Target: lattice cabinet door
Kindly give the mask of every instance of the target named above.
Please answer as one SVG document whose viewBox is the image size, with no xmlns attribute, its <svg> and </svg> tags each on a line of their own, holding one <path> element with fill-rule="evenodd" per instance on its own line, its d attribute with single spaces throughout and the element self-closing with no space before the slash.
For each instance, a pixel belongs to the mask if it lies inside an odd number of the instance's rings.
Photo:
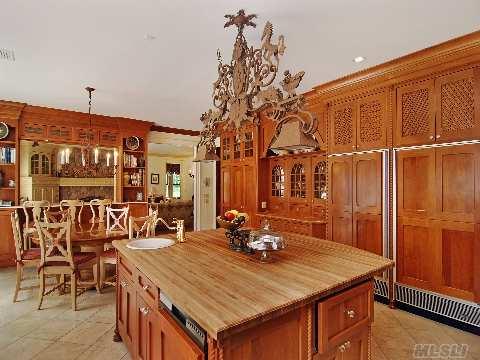
<svg viewBox="0 0 480 360">
<path fill-rule="evenodd" d="M 371 95 L 358 99 L 356 113 L 357 113 L 356 130 L 356 145 L 355 150 L 368 150 L 386 147 L 386 95 L 384 91 L 380 93 Z"/>
<path fill-rule="evenodd" d="M 356 107 L 354 102 L 345 103 L 333 105 L 330 110 L 331 121 L 330 124 L 330 137 L 329 142 L 330 146 L 329 153 L 336 153 L 351 152 L 355 150 L 356 146 L 355 142 L 356 134 L 355 136 L 356 128 L 355 124 L 356 114 Z"/>
<path fill-rule="evenodd" d="M 395 146 L 399 146 L 423 144 L 429 144 L 435 142 L 435 127 L 434 80 L 426 80 L 426 81 L 415 83 L 401 87 L 397 89 L 396 107 L 397 107 L 396 115 L 394 141 Z"/>
<path fill-rule="evenodd" d="M 479 73 L 480 69 L 476 68 L 462 71 L 440 77 L 435 80 L 435 93 L 437 113 L 436 120 L 436 141 L 441 142 L 455 140 L 480 139 L 480 109 L 479 98 L 480 94 Z"/>
</svg>

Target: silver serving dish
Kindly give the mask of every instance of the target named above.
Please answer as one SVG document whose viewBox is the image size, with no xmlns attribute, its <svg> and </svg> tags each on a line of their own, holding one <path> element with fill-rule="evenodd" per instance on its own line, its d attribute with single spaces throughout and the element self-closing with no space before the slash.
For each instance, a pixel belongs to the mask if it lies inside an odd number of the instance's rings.
<svg viewBox="0 0 480 360">
<path fill-rule="evenodd" d="M 251 231 L 247 245 L 250 248 L 261 252 L 260 260 L 264 262 L 271 261 L 271 257 L 269 253 L 272 251 L 278 251 L 284 249 L 286 246 L 286 242 L 281 234 L 271 231 L 269 222 L 265 220 L 262 224 L 260 229 L 255 231 Z"/>
</svg>

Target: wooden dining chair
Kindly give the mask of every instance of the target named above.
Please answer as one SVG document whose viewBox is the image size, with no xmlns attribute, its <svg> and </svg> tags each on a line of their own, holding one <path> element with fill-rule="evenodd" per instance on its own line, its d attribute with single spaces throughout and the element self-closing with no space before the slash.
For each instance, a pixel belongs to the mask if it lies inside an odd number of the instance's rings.
<svg viewBox="0 0 480 360">
<path fill-rule="evenodd" d="M 49 210 L 50 206 L 49 202 L 45 200 L 35 201 L 28 201 L 28 200 L 23 203 L 22 207 L 24 214 L 25 218 L 25 222 L 23 232 L 24 249 L 27 249 L 31 247 L 32 236 L 36 236 L 37 232 L 35 226 L 35 222 L 40 220 L 42 216 L 42 212 L 45 210 Z"/>
<path fill-rule="evenodd" d="M 18 294 L 20 290 L 24 290 L 31 289 L 31 287 L 25 288 L 21 288 L 21 283 L 23 279 L 23 272 L 24 268 L 32 267 L 36 267 L 39 265 L 41 256 L 40 248 L 24 249 L 24 242 L 21 235 L 21 231 L 20 227 L 19 216 L 16 210 L 11 213 L 11 221 L 16 253 L 16 285 L 13 300 L 14 304 L 17 300 Z"/>
<path fill-rule="evenodd" d="M 79 284 L 79 271 L 83 268 L 91 268 L 92 264 L 96 261 L 96 254 L 83 252 L 79 253 L 73 253 L 70 234 L 71 228 L 71 222 L 69 216 L 65 222 L 57 223 L 37 222 L 36 226 L 40 242 L 41 256 L 39 266 L 40 287 L 39 296 L 38 309 L 40 309 L 43 301 L 43 297 L 61 287 L 65 288 L 65 281 L 60 281 L 51 289 L 46 292 L 45 285 L 45 280 L 47 276 L 52 275 L 65 279 L 65 275 L 70 277 L 71 298 L 72 310 L 77 310 L 77 288 Z"/>
<path fill-rule="evenodd" d="M 112 203 L 112 200 L 108 199 L 94 199 L 90 201 L 89 205 L 91 210 L 92 216 L 91 220 L 90 218 L 90 223 L 104 223 L 106 210 L 107 207 L 111 207 Z"/>
<path fill-rule="evenodd" d="M 113 232 L 114 231 L 121 231 L 128 234 L 128 220 L 129 206 L 124 207 L 119 209 L 115 209 L 110 206 L 106 208 L 107 216 L 107 231 Z"/>
<path fill-rule="evenodd" d="M 49 210 L 45 209 L 43 212 L 43 218 L 45 222 L 54 223 L 58 223 L 65 222 L 69 216 L 69 210 L 67 209 L 63 210 L 59 210 L 53 211 L 55 210 Z"/>
<path fill-rule="evenodd" d="M 63 210 L 68 210 L 71 223 L 74 224 L 81 224 L 81 215 L 83 210 L 84 204 L 84 202 L 80 200 L 63 200 L 61 201 L 60 202 L 60 209 Z"/>
<path fill-rule="evenodd" d="M 129 224 L 128 229 L 129 239 L 131 240 L 150 236 L 153 225 L 155 221 L 155 216 L 147 216 L 143 217 L 129 217 Z M 106 279 L 106 264 L 116 265 L 116 253 L 114 248 L 111 248 L 104 251 L 100 257 L 99 262 L 99 272 L 100 276 L 99 283 L 99 288 L 96 290 L 100 292 L 105 284 L 115 286 L 116 283 L 114 278 L 112 279 Z M 97 269 L 94 265 L 94 274 L 97 273 Z"/>
</svg>

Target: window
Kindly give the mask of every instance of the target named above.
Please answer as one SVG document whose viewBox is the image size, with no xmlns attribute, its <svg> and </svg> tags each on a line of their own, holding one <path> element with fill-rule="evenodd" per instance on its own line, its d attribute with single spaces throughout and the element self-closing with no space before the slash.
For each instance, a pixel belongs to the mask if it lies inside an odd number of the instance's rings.
<svg viewBox="0 0 480 360">
<path fill-rule="evenodd" d="M 273 167 L 272 172 L 272 196 L 277 197 L 284 197 L 285 187 L 285 176 L 284 171 L 282 167 L 278 165 L 277 165 Z"/>
<path fill-rule="evenodd" d="M 39 154 L 33 154 L 31 158 L 31 175 L 34 175 L 39 174 Z"/>
<path fill-rule="evenodd" d="M 166 197 L 171 198 L 181 198 L 181 183 L 180 164 L 172 164 L 166 163 Z"/>
<path fill-rule="evenodd" d="M 38 154 L 33 154 L 31 157 L 30 171 L 31 175 L 50 175 L 50 160 L 47 154 L 40 154 L 36 153 Z"/>
<path fill-rule="evenodd" d="M 42 174 L 45 175 L 49 175 L 50 173 L 50 161 L 47 155 L 42 154 L 41 156 L 41 160 Z"/>
<path fill-rule="evenodd" d="M 302 164 L 296 163 L 293 167 L 291 171 L 291 197 L 302 198 L 306 198 L 306 180 L 305 169 Z"/>
<path fill-rule="evenodd" d="M 326 161 L 321 161 L 316 164 L 316 165 L 314 169 L 314 197 L 318 199 L 327 199 L 327 193 L 326 170 Z"/>
</svg>

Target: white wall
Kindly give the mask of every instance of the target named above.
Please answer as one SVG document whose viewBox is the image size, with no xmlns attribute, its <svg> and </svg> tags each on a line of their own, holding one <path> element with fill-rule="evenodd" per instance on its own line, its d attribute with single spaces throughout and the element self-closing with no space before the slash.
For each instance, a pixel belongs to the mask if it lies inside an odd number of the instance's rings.
<svg viewBox="0 0 480 360">
<path fill-rule="evenodd" d="M 181 178 L 181 200 L 191 200 L 193 195 L 194 179 L 187 174 L 189 170 L 193 169 L 192 161 L 194 156 L 184 157 L 171 157 L 148 153 L 148 175 L 147 182 L 148 180 L 147 192 L 148 194 L 153 193 L 161 195 L 165 195 L 165 187 L 166 165 L 167 163 L 180 164 Z M 159 174 L 159 184 L 151 184 L 151 173 Z"/>
</svg>

